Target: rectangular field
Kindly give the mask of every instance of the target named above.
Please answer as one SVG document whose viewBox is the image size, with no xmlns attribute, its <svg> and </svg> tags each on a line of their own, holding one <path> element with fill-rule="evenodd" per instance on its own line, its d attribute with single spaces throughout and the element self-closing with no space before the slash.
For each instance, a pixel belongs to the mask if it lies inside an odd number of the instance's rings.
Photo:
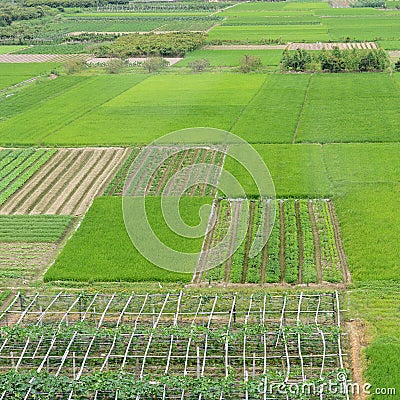
<svg viewBox="0 0 400 400">
<path fill-rule="evenodd" d="M 214 203 L 214 218 L 203 248 L 203 253 L 199 260 L 194 282 L 255 283 L 287 283 L 291 284 L 333 282 L 348 282 L 350 278 L 347 269 L 347 263 L 340 235 L 338 222 L 332 201 L 326 200 L 283 200 L 236 201 L 222 200 Z M 225 260 L 220 265 L 213 267 L 219 259 Z"/>
<path fill-rule="evenodd" d="M 114 294 L 92 293 L 71 294 L 60 292 L 54 295 L 39 293 L 24 295 L 18 292 L 1 316 L 0 360 L 3 394 L 8 397 L 29 398 L 30 394 L 40 391 L 42 397 L 56 393 L 61 398 L 82 396 L 99 399 L 119 399 L 134 398 L 138 400 L 184 398 L 196 400 L 205 399 L 257 399 L 262 389 L 265 393 L 275 386 L 284 388 L 287 395 L 291 387 L 286 381 L 307 387 L 312 383 L 329 380 L 336 387 L 335 399 L 345 400 L 347 383 L 347 359 L 342 342 L 340 298 L 337 292 L 318 294 L 288 294 L 260 293 L 253 295 L 197 295 L 181 293 Z M 326 386 L 318 385 L 325 399 Z M 272 399 L 287 398 L 280 393 Z M 13 360 L 19 360 L 16 372 Z M 308 398 L 314 400 L 320 398 L 320 394 Z"/>
<path fill-rule="evenodd" d="M 300 120 L 296 142 L 317 142 L 321 143 L 338 142 L 378 142 L 399 141 L 400 116 L 397 105 L 400 100 L 400 88 L 389 74 L 384 73 L 364 74 L 350 74 L 317 74 L 312 76 L 306 102 Z"/>
<path fill-rule="evenodd" d="M 36 175 L 30 174 L 31 179 L 23 185 L 10 186 L 0 196 L 9 196 L 0 205 L 0 214 L 50 214 L 81 215 L 85 213 L 96 195 L 102 194 L 114 173 L 118 170 L 130 153 L 130 149 L 114 148 L 88 148 L 78 149 L 61 149 L 41 168 L 35 168 Z M 10 191 L 15 186 L 18 190 Z M 51 155 L 57 151 L 53 150 Z M 24 178 L 24 183 L 28 180 Z M 33 150 L 24 150 L 28 152 Z"/>
<path fill-rule="evenodd" d="M 200 59 L 205 59 L 209 60 L 211 66 L 235 67 L 240 65 L 240 60 L 247 55 L 259 57 L 265 66 L 278 66 L 280 63 L 282 54 L 282 50 L 195 50 L 185 56 L 183 60 L 176 64 L 176 67 L 188 66 L 192 61 Z"/>
<path fill-rule="evenodd" d="M 133 245 L 129 237 L 124 223 L 122 207 L 122 199 L 118 197 L 103 197 L 96 199 L 84 219 L 80 227 L 73 237 L 67 244 L 54 264 L 47 272 L 45 276 L 45 281 L 63 280 L 82 281 L 138 281 L 187 282 L 191 280 L 193 274 L 185 274 L 173 272 L 159 268 L 143 257 Z M 203 238 L 189 239 L 175 234 L 165 222 L 160 207 L 160 198 L 150 197 L 146 201 L 147 215 L 151 225 L 162 242 L 171 247 L 182 252 L 193 253 L 200 252 Z M 211 198 L 200 198 L 184 197 L 181 201 L 181 216 L 189 225 L 197 225 L 199 221 L 198 208 L 204 204 L 210 204 Z M 195 266 L 188 265 L 184 268 L 194 270 Z"/>
<path fill-rule="evenodd" d="M 72 221 L 72 217 L 68 216 L 44 215 L 36 216 L 16 215 L 10 216 L 0 215 L 0 242 L 49 242 L 58 242 L 66 232 Z"/>
</svg>

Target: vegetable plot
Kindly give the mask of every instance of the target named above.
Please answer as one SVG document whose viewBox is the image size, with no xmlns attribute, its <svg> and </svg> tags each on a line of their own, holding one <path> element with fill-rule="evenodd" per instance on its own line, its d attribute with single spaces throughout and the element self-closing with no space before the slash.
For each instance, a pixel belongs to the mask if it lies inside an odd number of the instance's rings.
<svg viewBox="0 0 400 400">
<path fill-rule="evenodd" d="M 249 201 L 249 220 L 243 228 L 243 220 L 239 223 L 240 213 L 246 200 L 236 201 L 220 199 L 214 205 L 215 219 L 210 222 L 215 224 L 209 231 L 210 233 L 203 246 L 203 253 L 199 260 L 194 278 L 194 282 L 257 283 L 281 283 L 296 284 L 348 282 L 349 276 L 338 224 L 331 200 L 292 200 L 269 200 L 265 199 Z M 214 268 L 212 259 L 207 260 L 209 250 L 221 243 L 225 235 L 231 245 L 238 249 L 220 265 Z M 257 241 L 263 245 L 257 247 L 260 251 L 255 255 L 251 255 L 251 245 Z M 247 228 L 247 234 L 241 236 L 237 233 L 242 230 Z M 237 243 L 239 236 L 244 238 L 240 244 Z M 219 251 L 229 254 L 229 249 Z"/>
</svg>

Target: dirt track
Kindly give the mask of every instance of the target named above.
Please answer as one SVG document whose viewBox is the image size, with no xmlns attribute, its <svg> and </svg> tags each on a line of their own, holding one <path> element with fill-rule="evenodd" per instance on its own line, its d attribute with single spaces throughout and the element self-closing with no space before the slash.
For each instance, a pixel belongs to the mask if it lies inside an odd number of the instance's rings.
<svg viewBox="0 0 400 400">
<path fill-rule="evenodd" d="M 61 149 L 16 193 L 7 200 L 0 208 L 0 214 L 56 214 L 79 215 L 84 214 L 92 202 L 95 196 L 102 193 L 113 172 L 119 168 L 129 154 L 130 149 L 114 148 L 86 148 L 84 149 Z"/>
</svg>

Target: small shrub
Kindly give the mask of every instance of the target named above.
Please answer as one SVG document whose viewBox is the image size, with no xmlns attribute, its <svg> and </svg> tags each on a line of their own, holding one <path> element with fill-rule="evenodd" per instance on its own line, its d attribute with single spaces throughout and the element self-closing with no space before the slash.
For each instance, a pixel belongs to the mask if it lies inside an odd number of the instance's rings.
<svg viewBox="0 0 400 400">
<path fill-rule="evenodd" d="M 67 61 L 63 64 L 63 66 L 67 74 L 70 74 L 74 73 L 79 72 L 86 68 L 86 65 L 84 61 L 76 59 L 72 59 Z"/>
<path fill-rule="evenodd" d="M 150 73 L 159 71 L 165 68 L 169 65 L 168 61 L 167 61 L 161 57 L 150 57 L 146 59 L 147 60 L 143 63 L 143 67 Z"/>
<path fill-rule="evenodd" d="M 125 62 L 121 59 L 112 59 L 108 62 L 106 70 L 107 68 L 108 73 L 113 74 L 117 74 L 121 72 L 125 65 Z"/>
<path fill-rule="evenodd" d="M 194 72 L 201 72 L 203 71 L 210 66 L 210 63 L 208 59 L 198 59 L 189 63 L 188 65 L 193 71 Z"/>
<path fill-rule="evenodd" d="M 399 59 L 395 62 L 394 67 L 394 68 L 396 71 L 400 71 L 400 59 Z"/>
<path fill-rule="evenodd" d="M 241 72 L 247 73 L 252 71 L 256 71 L 262 67 L 262 62 L 260 57 L 255 56 L 245 55 L 240 61 L 240 68 Z"/>
</svg>

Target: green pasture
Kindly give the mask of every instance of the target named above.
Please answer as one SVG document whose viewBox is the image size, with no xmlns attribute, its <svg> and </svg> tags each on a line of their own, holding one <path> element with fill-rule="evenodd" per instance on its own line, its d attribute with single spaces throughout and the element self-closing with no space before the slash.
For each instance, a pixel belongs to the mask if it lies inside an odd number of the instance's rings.
<svg viewBox="0 0 400 400">
<path fill-rule="evenodd" d="M 61 65 L 58 63 L 0 63 L 0 90 L 24 81 L 33 77 L 44 74 L 48 74 L 52 69 L 55 69 Z"/>
<path fill-rule="evenodd" d="M 14 52 L 21 49 L 25 48 L 27 46 L 9 45 L 0 45 L 0 55 L 3 54 L 8 54 L 6 53 Z"/>
<path fill-rule="evenodd" d="M 298 142 L 379 142 L 400 141 L 400 116 L 397 105 L 400 98 L 399 87 L 391 76 L 385 73 L 364 74 L 360 73 L 350 74 L 316 74 L 312 76 L 309 90 L 299 125 L 297 137 Z"/>
<path fill-rule="evenodd" d="M 209 60 L 211 66 L 234 67 L 240 65 L 240 60 L 247 55 L 259 57 L 265 66 L 278 66 L 280 63 L 282 55 L 282 50 L 204 50 L 196 50 L 186 55 L 184 59 L 175 65 L 178 67 L 188 66 L 192 61 L 200 59 L 205 59 Z"/>
<path fill-rule="evenodd" d="M 47 272 L 44 281 L 61 280 L 90 281 L 150 281 L 173 282 L 187 282 L 191 280 L 192 274 L 181 274 L 162 269 L 152 264 L 140 254 L 133 245 L 127 233 L 124 223 L 122 211 L 122 197 L 101 197 L 96 200 L 86 215 L 80 227 L 73 237 L 67 244 L 56 261 Z M 178 235 L 171 230 L 164 220 L 160 206 L 160 198 L 146 198 L 146 210 L 150 225 L 154 231 L 166 245 L 177 250 L 189 253 L 195 253 L 200 251 L 202 243 L 202 238 L 186 238 Z M 200 223 L 198 211 L 201 206 L 209 203 L 213 200 L 209 198 L 196 198 L 184 197 L 180 203 L 180 211 L 183 219 L 189 226 L 194 226 Z"/>
</svg>

